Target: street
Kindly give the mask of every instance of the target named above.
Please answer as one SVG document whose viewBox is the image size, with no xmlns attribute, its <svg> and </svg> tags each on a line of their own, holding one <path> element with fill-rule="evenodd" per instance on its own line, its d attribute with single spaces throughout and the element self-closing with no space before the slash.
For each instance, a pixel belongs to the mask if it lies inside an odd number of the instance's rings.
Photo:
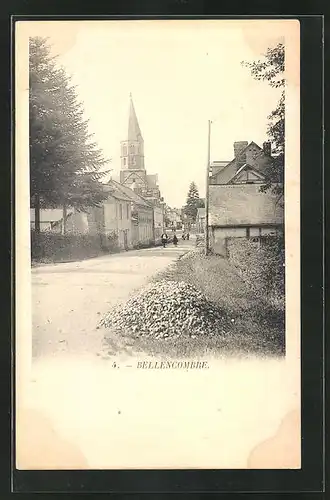
<svg viewBox="0 0 330 500">
<path fill-rule="evenodd" d="M 18 468 L 74 469 L 79 468 L 150 468 L 182 467 L 245 468 L 252 450 L 277 432 L 282 419 L 294 404 L 282 389 L 288 383 L 286 364 L 279 360 L 226 360 L 207 358 L 209 370 L 139 370 L 139 363 L 156 359 L 134 351 L 116 354 L 104 359 L 97 355 L 101 349 L 104 330 L 95 328 L 100 318 L 116 303 L 125 299 L 153 275 L 172 263 L 181 254 L 194 247 L 194 240 L 180 243 L 177 249 L 171 244 L 165 249 L 160 247 L 95 258 L 81 262 L 42 266 L 33 269 L 33 358 L 32 369 L 17 416 L 20 423 L 17 452 Z M 267 405 L 261 404 L 270 392 L 272 396 Z"/>
<path fill-rule="evenodd" d="M 149 278 L 173 262 L 181 255 L 193 247 L 195 240 L 187 242 L 180 240 L 177 248 L 170 244 L 164 249 L 160 247 L 137 250 L 90 259 L 84 261 L 40 266 L 32 269 L 33 338 L 33 358 L 47 355 L 68 354 L 94 354 L 100 351 L 103 333 L 96 328 L 99 321 L 106 312 L 114 305 L 121 301 L 126 300 L 132 291 L 146 283 Z"/>
</svg>

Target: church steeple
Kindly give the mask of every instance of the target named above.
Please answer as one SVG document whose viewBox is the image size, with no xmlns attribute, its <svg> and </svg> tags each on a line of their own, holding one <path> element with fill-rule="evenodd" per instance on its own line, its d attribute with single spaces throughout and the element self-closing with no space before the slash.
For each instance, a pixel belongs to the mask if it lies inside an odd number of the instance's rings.
<svg viewBox="0 0 330 500">
<path fill-rule="evenodd" d="M 129 184 L 135 180 L 141 179 L 142 184 L 145 184 L 146 173 L 144 163 L 144 143 L 134 106 L 132 96 L 130 93 L 128 125 L 128 131 L 127 138 L 121 142 L 121 181 Z"/>
<path fill-rule="evenodd" d="M 130 107 L 129 114 L 128 135 L 128 141 L 134 141 L 143 142 L 143 140 L 139 125 L 136 114 L 132 98 L 132 94 L 130 92 Z"/>
</svg>

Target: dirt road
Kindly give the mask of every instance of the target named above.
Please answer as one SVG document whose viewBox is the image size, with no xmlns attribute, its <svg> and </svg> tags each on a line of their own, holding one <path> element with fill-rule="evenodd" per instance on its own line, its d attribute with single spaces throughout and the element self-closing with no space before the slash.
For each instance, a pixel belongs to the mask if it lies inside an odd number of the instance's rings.
<svg viewBox="0 0 330 500">
<path fill-rule="evenodd" d="M 165 268 L 181 255 L 193 247 L 192 242 L 181 242 L 177 248 L 171 245 L 164 249 L 160 247 L 142 250 L 133 251 L 76 262 L 42 266 L 32 269 L 33 347 L 33 354 L 34 358 L 47 355 L 95 353 L 100 350 L 102 339 L 102 331 L 96 329 L 98 323 L 102 316 L 114 305 L 120 301 L 125 301 L 133 290 L 143 285 L 151 276 Z"/>
</svg>

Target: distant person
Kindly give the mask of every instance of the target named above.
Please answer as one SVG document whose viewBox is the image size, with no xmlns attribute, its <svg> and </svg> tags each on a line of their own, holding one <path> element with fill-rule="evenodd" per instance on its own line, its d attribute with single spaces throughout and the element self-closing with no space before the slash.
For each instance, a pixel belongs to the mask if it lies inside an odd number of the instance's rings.
<svg viewBox="0 0 330 500">
<path fill-rule="evenodd" d="M 188 232 L 186 236 L 186 238 L 188 241 L 190 236 L 189 232 Z"/>
<path fill-rule="evenodd" d="M 184 241 L 186 237 L 185 238 L 185 234 L 183 231 L 182 238 Z"/>
<path fill-rule="evenodd" d="M 178 239 L 175 233 L 173 239 L 173 243 L 176 247 L 178 243 Z"/>
<path fill-rule="evenodd" d="M 166 246 L 166 242 L 167 244 L 168 237 L 166 232 L 164 232 L 161 237 L 162 244 L 165 249 Z"/>
</svg>

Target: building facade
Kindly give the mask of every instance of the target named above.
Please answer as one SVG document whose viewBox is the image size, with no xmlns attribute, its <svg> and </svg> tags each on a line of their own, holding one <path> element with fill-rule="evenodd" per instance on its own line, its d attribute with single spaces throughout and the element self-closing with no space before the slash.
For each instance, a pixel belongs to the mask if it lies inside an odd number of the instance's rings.
<svg viewBox="0 0 330 500">
<path fill-rule="evenodd" d="M 262 149 L 253 142 L 240 141 L 234 143 L 234 158 L 230 163 L 221 162 L 213 163 L 209 189 L 209 222 L 210 246 L 214 253 L 224 256 L 228 256 L 228 240 L 238 238 L 248 238 L 257 243 L 261 243 L 263 236 L 275 236 L 283 232 L 284 216 L 284 209 L 278 198 L 270 188 L 264 192 L 259 188 L 267 182 L 267 173 L 273 162 L 269 143 L 265 142 Z"/>
<path fill-rule="evenodd" d="M 120 184 L 113 180 L 108 183 L 109 187 L 118 190 L 130 200 L 131 214 L 130 220 L 131 234 L 131 245 L 134 246 L 151 244 L 155 241 L 154 220 L 154 209 L 152 205 L 147 202 L 144 198 L 124 184 Z"/>
</svg>

